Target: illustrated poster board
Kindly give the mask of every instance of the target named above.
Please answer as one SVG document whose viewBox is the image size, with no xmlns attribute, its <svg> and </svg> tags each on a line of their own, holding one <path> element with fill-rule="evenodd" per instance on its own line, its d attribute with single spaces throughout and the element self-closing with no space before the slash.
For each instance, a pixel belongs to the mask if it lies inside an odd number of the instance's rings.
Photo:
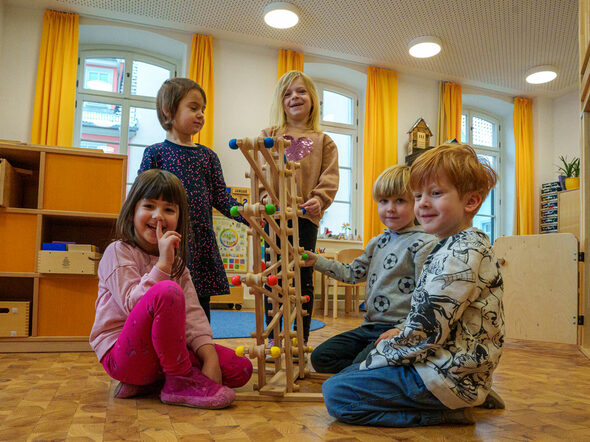
<svg viewBox="0 0 590 442">
<path fill-rule="evenodd" d="M 213 215 L 213 226 L 218 246 L 226 273 L 246 273 L 249 267 L 249 250 L 248 227 L 243 224 L 221 215 L 218 211 L 214 210 Z M 250 189 L 243 187 L 228 187 L 228 190 L 237 201 L 242 204 L 249 202 L 250 196 Z"/>
</svg>

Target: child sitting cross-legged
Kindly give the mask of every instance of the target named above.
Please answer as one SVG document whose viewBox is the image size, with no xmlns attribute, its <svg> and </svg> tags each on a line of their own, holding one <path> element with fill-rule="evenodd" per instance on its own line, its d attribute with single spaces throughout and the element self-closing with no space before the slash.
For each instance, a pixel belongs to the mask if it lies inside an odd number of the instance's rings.
<svg viewBox="0 0 590 442">
<path fill-rule="evenodd" d="M 363 362 L 351 366 L 327 380 L 323 385 L 324 400 L 329 413 L 340 421 L 353 424 L 398 427 L 449 424 L 473 424 L 472 407 L 483 404 L 491 390 L 493 372 L 497 366 L 502 352 L 504 329 L 502 276 L 488 237 L 485 233 L 471 226 L 472 220 L 497 180 L 497 175 L 488 164 L 480 162 L 474 150 L 468 145 L 451 143 L 442 145 L 419 156 L 411 167 L 410 183 L 415 199 L 415 213 L 425 231 L 436 235 L 439 241 L 425 262 L 412 297 L 410 312 L 397 336 L 379 342 Z"/>
<path fill-rule="evenodd" d="M 115 398 L 124 399 L 158 392 L 163 403 L 201 408 L 216 409 L 229 406 L 235 398 L 234 388 L 246 385 L 252 373 L 252 363 L 246 358 L 237 356 L 233 350 L 214 343 L 210 325 L 202 308 L 186 264 L 188 231 L 190 224 L 186 194 L 180 179 L 170 172 L 158 169 L 151 169 L 138 175 L 129 192 L 116 223 L 116 241 L 107 246 L 98 268 L 98 293 L 95 320 L 90 336 L 90 343 L 107 374 L 120 382 L 115 391 Z"/>
<path fill-rule="evenodd" d="M 379 218 L 387 228 L 384 232 L 370 240 L 362 255 L 349 264 L 345 264 L 309 253 L 310 258 L 305 262 L 306 266 L 314 265 L 315 269 L 333 278 L 348 283 L 367 281 L 365 301 L 367 311 L 361 326 L 333 337 L 319 345 L 311 354 L 311 362 L 316 372 L 329 373 L 336 373 L 356 362 L 362 362 L 378 340 L 392 337 L 398 332 L 409 311 L 412 292 L 425 260 L 436 242 L 436 237 L 423 232 L 422 228 L 414 225 L 414 207 L 413 197 L 409 189 L 409 167 L 405 165 L 398 165 L 386 169 L 377 179 L 373 187 L 373 198 L 377 202 Z"/>
</svg>

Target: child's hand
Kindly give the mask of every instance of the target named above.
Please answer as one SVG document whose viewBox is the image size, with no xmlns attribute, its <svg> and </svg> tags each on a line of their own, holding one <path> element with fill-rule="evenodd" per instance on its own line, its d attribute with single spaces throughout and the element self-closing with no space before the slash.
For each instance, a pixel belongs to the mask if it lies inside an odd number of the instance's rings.
<svg viewBox="0 0 590 442">
<path fill-rule="evenodd" d="M 314 266 L 316 261 L 317 261 L 317 255 L 311 252 L 307 251 L 303 252 L 306 253 L 308 255 L 308 259 L 303 261 L 303 267 L 310 267 Z"/>
<path fill-rule="evenodd" d="M 393 328 L 389 330 L 388 330 L 380 335 L 378 339 L 374 342 L 376 347 L 378 343 L 383 340 L 388 340 L 393 338 L 401 333 L 401 330 L 397 328 Z"/>
<path fill-rule="evenodd" d="M 162 232 L 161 221 L 157 221 L 156 234 L 158 241 L 159 259 L 156 265 L 164 272 L 170 274 L 172 270 L 172 268 L 175 258 L 175 250 L 180 244 L 181 235 L 174 231 L 168 231 L 163 234 Z"/>
<path fill-rule="evenodd" d="M 198 349 L 197 354 L 202 363 L 201 372 L 213 381 L 219 384 L 222 384 L 222 375 L 218 357 L 217 353 L 213 345 L 206 344 L 202 346 Z"/>
<path fill-rule="evenodd" d="M 319 216 L 321 212 L 321 205 L 319 201 L 315 198 L 310 198 L 309 200 L 300 205 L 300 208 L 304 208 L 309 215 L 314 216 Z"/>
</svg>

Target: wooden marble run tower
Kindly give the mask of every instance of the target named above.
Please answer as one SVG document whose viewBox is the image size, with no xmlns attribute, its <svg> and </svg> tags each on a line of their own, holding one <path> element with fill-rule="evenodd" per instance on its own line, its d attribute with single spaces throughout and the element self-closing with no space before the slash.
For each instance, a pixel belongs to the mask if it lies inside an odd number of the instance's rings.
<svg viewBox="0 0 590 442">
<path fill-rule="evenodd" d="M 257 360 L 257 381 L 252 392 L 238 392 L 238 398 L 253 400 L 322 400 L 322 393 L 302 392 L 295 381 L 311 376 L 306 366 L 307 356 L 313 348 L 304 346 L 302 317 L 308 314 L 301 305 L 309 299 L 301 295 L 300 266 L 307 257 L 299 245 L 298 216 L 306 213 L 298 206 L 303 202 L 297 195 L 296 171 L 300 163 L 288 161 L 285 150 L 291 142 L 280 137 L 259 137 L 255 139 L 232 139 L 229 144 L 231 149 L 239 149 L 250 164 L 250 171 L 245 174 L 251 181 L 251 203 L 233 207 L 230 214 L 235 217 L 241 215 L 249 222 L 253 243 L 253 270 L 244 277 L 236 276 L 232 277 L 232 285 L 246 284 L 255 299 L 256 328 L 252 335 L 256 342 L 247 347 L 241 346 L 236 349 L 236 354 Z M 264 297 L 267 296 L 272 306 L 270 313 L 272 319 L 266 327 Z M 275 346 L 267 349 L 264 344 L 272 331 Z M 259 246 L 262 238 L 266 244 L 268 254 L 265 258 Z M 267 371 L 265 364 L 267 358 L 274 360 L 274 369 Z M 294 323 L 296 331 L 291 330 Z"/>
</svg>

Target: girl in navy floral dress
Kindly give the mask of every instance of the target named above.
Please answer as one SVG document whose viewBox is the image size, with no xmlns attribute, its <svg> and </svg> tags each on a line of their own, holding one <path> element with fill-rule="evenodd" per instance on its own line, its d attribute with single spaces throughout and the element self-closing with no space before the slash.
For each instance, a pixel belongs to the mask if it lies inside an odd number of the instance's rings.
<svg viewBox="0 0 590 442">
<path fill-rule="evenodd" d="M 229 286 L 213 230 L 212 207 L 230 218 L 230 208 L 239 204 L 227 191 L 219 159 L 213 151 L 205 146 L 193 143 L 192 137 L 201 130 L 205 122 L 204 115 L 206 104 L 206 94 L 196 82 L 186 78 L 174 78 L 164 82 L 158 93 L 156 104 L 158 118 L 162 126 L 167 132 L 166 141 L 146 147 L 138 173 L 155 168 L 166 170 L 176 175 L 184 185 L 189 203 L 190 229 L 187 264 L 202 307 L 210 321 L 210 296 L 230 293 Z M 247 223 L 242 217 L 232 218 L 240 222 Z"/>
</svg>

